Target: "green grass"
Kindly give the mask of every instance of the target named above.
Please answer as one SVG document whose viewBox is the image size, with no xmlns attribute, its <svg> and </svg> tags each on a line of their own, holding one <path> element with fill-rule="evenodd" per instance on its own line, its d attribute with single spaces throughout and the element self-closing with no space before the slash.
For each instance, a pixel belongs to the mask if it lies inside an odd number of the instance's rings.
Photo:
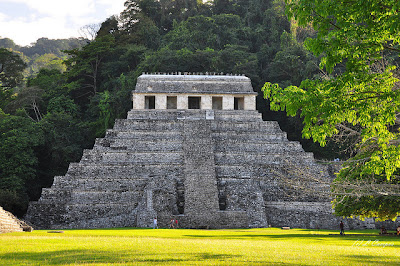
<svg viewBox="0 0 400 266">
<path fill-rule="evenodd" d="M 170 265 L 182 264 L 213 265 L 223 264 L 234 265 L 241 265 L 245 264 L 258 265 L 272 264 L 277 265 L 370 265 L 400 265 L 400 237 L 394 236 L 379 236 L 377 230 L 348 231 L 346 236 L 338 236 L 338 231 L 297 229 L 283 230 L 275 228 L 261 229 L 213 230 L 195 230 L 143 229 L 126 228 L 122 229 L 84 230 L 66 230 L 62 233 L 50 233 L 44 230 L 38 230 L 31 233 L 18 233 L 0 234 L 0 265 L 108 265 L 112 264 L 127 265 L 165 264 Z"/>
</svg>

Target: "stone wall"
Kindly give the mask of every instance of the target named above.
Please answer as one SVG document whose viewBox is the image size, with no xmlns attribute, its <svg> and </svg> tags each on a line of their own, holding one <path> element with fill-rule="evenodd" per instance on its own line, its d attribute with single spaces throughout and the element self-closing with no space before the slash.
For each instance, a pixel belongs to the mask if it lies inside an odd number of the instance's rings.
<svg viewBox="0 0 400 266">
<path fill-rule="evenodd" d="M 329 202 L 268 202 L 266 206 L 269 221 L 271 221 L 270 225 L 273 227 L 280 227 L 287 226 L 295 228 L 329 229 L 339 229 L 340 221 L 344 221 L 345 229 L 374 229 L 376 228 L 374 219 L 367 219 L 364 221 L 357 219 L 350 219 L 334 216 L 331 203 Z"/>
</svg>

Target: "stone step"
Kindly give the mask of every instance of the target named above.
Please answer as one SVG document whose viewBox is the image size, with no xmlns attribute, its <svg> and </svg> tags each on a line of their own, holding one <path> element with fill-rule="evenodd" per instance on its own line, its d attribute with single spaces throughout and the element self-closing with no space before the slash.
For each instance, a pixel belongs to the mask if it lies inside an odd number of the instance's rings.
<svg viewBox="0 0 400 266">
<path fill-rule="evenodd" d="M 253 174 L 253 170 L 247 166 L 245 165 L 216 165 L 215 169 L 217 178 L 249 178 L 254 175 Z"/>
<path fill-rule="evenodd" d="M 125 139 L 111 139 L 113 140 L 105 139 L 96 139 L 95 146 L 94 144 L 94 149 L 106 151 L 104 150 L 134 150 L 139 152 L 163 151 L 169 152 L 176 151 L 182 151 L 182 141 L 162 140 L 157 139 L 149 140 Z"/>
<path fill-rule="evenodd" d="M 240 121 L 233 123 L 229 121 L 213 121 L 211 125 L 211 130 L 215 132 L 222 131 L 248 132 L 257 132 L 270 133 L 272 132 L 277 133 L 281 133 L 282 131 L 279 126 L 279 124 L 275 121 L 248 121 L 246 122 Z"/>
<path fill-rule="evenodd" d="M 233 153 L 225 154 L 227 153 L 215 153 L 215 160 L 216 164 L 221 165 L 229 165 L 252 164 L 272 164 L 293 163 L 314 163 L 313 153 L 289 153 L 269 154 L 247 153 L 245 154 L 241 153 L 237 154 Z"/>
<path fill-rule="evenodd" d="M 243 132 L 238 133 L 234 131 L 229 131 L 227 132 L 214 132 L 213 131 L 212 136 L 215 142 L 217 142 L 226 140 L 237 141 L 235 142 L 248 141 L 288 141 L 286 132 L 276 133 L 272 134 L 260 132 L 250 133 L 241 133 Z"/>
<path fill-rule="evenodd" d="M 238 140 L 236 139 L 222 139 L 214 143 L 217 151 L 241 150 L 248 151 L 269 151 L 267 150 L 276 151 L 304 151 L 300 143 L 296 141 L 289 141 L 286 139 L 281 139 L 277 140 L 272 137 L 266 140 L 257 136 L 249 137 L 249 139 Z M 183 148 L 183 141 L 152 140 L 117 139 L 108 142 L 107 146 L 101 146 L 100 144 L 102 139 L 97 139 L 96 143 L 93 149 L 99 152 L 116 152 L 120 151 L 151 152 L 181 152 Z M 221 133 L 228 135 L 227 131 L 226 133 Z"/>
<path fill-rule="evenodd" d="M 133 190 L 137 187 L 143 187 L 149 180 L 155 176 L 140 176 L 142 177 L 134 176 L 129 177 L 113 176 L 97 176 L 91 177 L 81 176 L 77 179 L 69 175 L 65 176 L 55 177 L 52 189 L 75 189 L 92 190 L 96 190 L 100 191 L 106 188 L 111 191 L 122 191 Z"/>
<path fill-rule="evenodd" d="M 102 218 L 110 217 L 133 213 L 138 204 L 137 202 L 107 202 L 109 203 L 80 204 L 78 203 L 67 205 L 66 208 L 68 212 L 68 218 L 67 216 L 68 222 L 73 223 L 77 221 L 83 221 L 87 220 L 101 217 Z M 135 215 L 132 215 L 132 219 L 135 219 Z M 84 219 L 81 218 L 84 217 Z"/>
<path fill-rule="evenodd" d="M 128 112 L 127 119 L 138 120 L 142 119 L 147 120 L 200 120 L 207 119 L 214 120 L 237 121 L 262 121 L 262 115 L 256 111 L 252 110 L 199 110 L 195 109 L 189 110 L 171 110 L 132 110 Z"/>
<path fill-rule="evenodd" d="M 43 188 L 42 191 L 41 196 L 38 202 L 51 201 L 55 203 L 65 202 L 69 199 L 71 195 L 71 191 L 66 188 L 56 188 L 50 187 L 52 188 Z"/>
<path fill-rule="evenodd" d="M 99 191 L 87 190 L 73 191 L 71 195 L 71 200 L 67 205 L 73 204 L 90 203 L 90 205 L 99 204 L 105 204 L 111 202 L 118 202 L 123 203 L 138 204 L 142 198 L 142 194 L 144 186 L 137 186 L 134 190 L 124 191 Z"/>
<path fill-rule="evenodd" d="M 18 232 L 22 232 L 23 231 L 22 227 L 19 222 L 18 222 L 16 217 L 15 217 L 10 213 L 6 211 L 1 207 L 0 208 L 0 233 Z"/>
<path fill-rule="evenodd" d="M 32 223 L 35 229 L 46 229 L 55 228 L 51 225 L 57 224 L 65 223 L 65 216 L 64 218 L 65 210 L 65 204 L 59 204 L 56 202 L 49 200 L 42 200 L 44 201 L 30 202 L 27 212 L 24 218 Z M 63 229 L 59 227 L 58 229 Z M 62 226 L 65 227 L 65 225 Z"/>
<path fill-rule="evenodd" d="M 213 136 L 218 136 L 218 139 L 226 139 L 233 135 L 236 139 L 253 140 L 262 140 L 277 139 L 286 140 L 286 133 L 281 131 L 277 123 L 263 122 L 258 122 L 238 123 L 237 125 L 230 123 L 218 121 L 212 123 L 213 131 Z M 96 146 L 109 147 L 117 149 L 123 149 L 130 143 L 136 141 L 140 141 L 144 142 L 149 141 L 154 141 L 166 143 L 170 141 L 178 142 L 182 141 L 182 132 L 174 131 L 154 131 L 145 130 L 123 131 L 109 130 L 106 135 L 106 138 L 97 140 Z M 154 144 L 152 143 L 148 145 Z"/>
<path fill-rule="evenodd" d="M 161 131 L 183 131 L 183 125 L 181 121 L 175 120 L 144 120 L 124 119 L 116 119 L 113 129 L 117 131 L 129 131 L 138 130 Z"/>
<path fill-rule="evenodd" d="M 71 163 L 68 170 L 67 175 L 70 178 L 81 178 L 82 176 L 89 177 L 103 178 L 105 175 L 109 178 L 113 177 L 126 176 L 126 177 L 133 176 L 141 176 L 145 175 L 152 176 L 178 176 L 182 175 L 183 168 L 181 163 L 174 163 L 152 164 L 132 164 L 128 163 L 124 164 L 113 164 L 91 163 L 90 164 L 84 163 Z"/>
<path fill-rule="evenodd" d="M 256 111 L 254 110 L 215 110 L 215 120 L 232 121 L 262 121 L 262 115 Z"/>
<path fill-rule="evenodd" d="M 126 131 L 107 130 L 105 137 L 107 139 L 112 139 L 119 138 L 128 139 L 149 140 L 156 140 L 154 139 L 163 140 L 182 140 L 182 136 L 180 132 L 168 131 L 148 131 L 144 130 Z"/>
<path fill-rule="evenodd" d="M 130 120 L 177 120 L 177 117 L 181 116 L 185 112 L 181 110 L 130 110 L 127 115 L 127 119 Z"/>
<path fill-rule="evenodd" d="M 255 143 L 251 141 L 244 142 L 240 142 L 228 140 L 224 141 L 220 141 L 215 143 L 215 152 L 227 152 L 225 153 L 233 152 L 243 152 L 272 153 L 298 152 L 304 152 L 303 148 L 299 142 L 289 142 L 285 141 L 275 142 L 271 141 Z"/>
<path fill-rule="evenodd" d="M 107 151 L 105 152 L 97 150 L 85 150 L 80 162 L 89 162 L 116 163 L 122 163 L 145 164 L 182 163 L 184 162 L 184 160 L 182 152 L 154 152 L 116 151 Z"/>
</svg>

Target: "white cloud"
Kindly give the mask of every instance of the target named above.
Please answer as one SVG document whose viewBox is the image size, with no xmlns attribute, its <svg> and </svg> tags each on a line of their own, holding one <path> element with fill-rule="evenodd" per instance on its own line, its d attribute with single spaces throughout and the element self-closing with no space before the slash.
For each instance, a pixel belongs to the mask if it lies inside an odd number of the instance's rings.
<svg viewBox="0 0 400 266">
<path fill-rule="evenodd" d="M 0 2 L 11 3 L 16 3 L 23 4 L 40 13 L 44 15 L 55 16 L 59 15 L 62 16 L 72 15 L 73 16 L 80 16 L 89 14 L 94 11 L 95 0 L 70 0 L 66 1 L 60 0 L 14 0 L 10 1 L 4 0 L 0 0 Z"/>
<path fill-rule="evenodd" d="M 116 1 L 108 0 L 98 0 L 99 3 L 105 6 L 107 6 L 107 8 L 106 10 L 108 14 L 113 15 L 118 14 L 123 11 L 124 7 L 124 4 L 126 0 L 114 0 Z"/>
<path fill-rule="evenodd" d="M 42 37 L 46 37 L 52 39 L 60 38 L 79 37 L 79 29 L 84 25 L 103 22 L 107 18 L 112 15 L 120 13 L 124 8 L 123 4 L 126 0 L 70 0 L 66 1 L 52 0 L 0 0 L 0 35 L 3 38 L 7 37 L 13 39 L 18 45 L 27 45 Z M 1 8 L 1 4 L 7 4 L 8 10 Z M 15 8 L 10 10 L 10 6 Z"/>
</svg>

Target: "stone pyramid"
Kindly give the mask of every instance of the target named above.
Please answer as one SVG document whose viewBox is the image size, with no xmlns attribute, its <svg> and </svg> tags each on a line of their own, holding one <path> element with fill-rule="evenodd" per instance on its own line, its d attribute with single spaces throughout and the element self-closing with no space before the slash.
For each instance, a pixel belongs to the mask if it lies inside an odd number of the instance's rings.
<svg viewBox="0 0 400 266">
<path fill-rule="evenodd" d="M 41 197 L 38 202 L 31 202 L 25 219 L 38 228 L 96 228 L 119 227 L 150 227 L 153 217 L 157 217 L 160 227 L 167 227 L 172 218 L 178 219 L 181 228 L 244 228 L 274 226 L 286 226 L 308 228 L 336 228 L 340 221 L 333 216 L 329 197 L 314 196 L 302 191 L 291 191 L 282 184 L 279 173 L 285 174 L 285 169 L 295 166 L 322 179 L 332 178 L 327 168 L 316 163 L 311 153 L 306 153 L 298 142 L 289 141 L 276 121 L 263 121 L 255 106 L 255 94 L 248 78 L 243 76 L 167 74 L 145 74 L 139 77 L 133 95 L 133 108 L 128 114 L 127 119 L 116 120 L 113 130 L 108 130 L 104 138 L 97 140 L 92 150 L 85 150 L 80 163 L 71 163 L 65 176 L 55 177 L 52 187 L 43 189 Z M 287 197 L 291 192 L 295 197 Z"/>
<path fill-rule="evenodd" d="M 17 218 L 9 212 L 5 211 L 1 206 L 0 209 L 0 233 L 18 232 L 22 232 L 23 230 L 23 228 L 21 224 Z"/>
</svg>

